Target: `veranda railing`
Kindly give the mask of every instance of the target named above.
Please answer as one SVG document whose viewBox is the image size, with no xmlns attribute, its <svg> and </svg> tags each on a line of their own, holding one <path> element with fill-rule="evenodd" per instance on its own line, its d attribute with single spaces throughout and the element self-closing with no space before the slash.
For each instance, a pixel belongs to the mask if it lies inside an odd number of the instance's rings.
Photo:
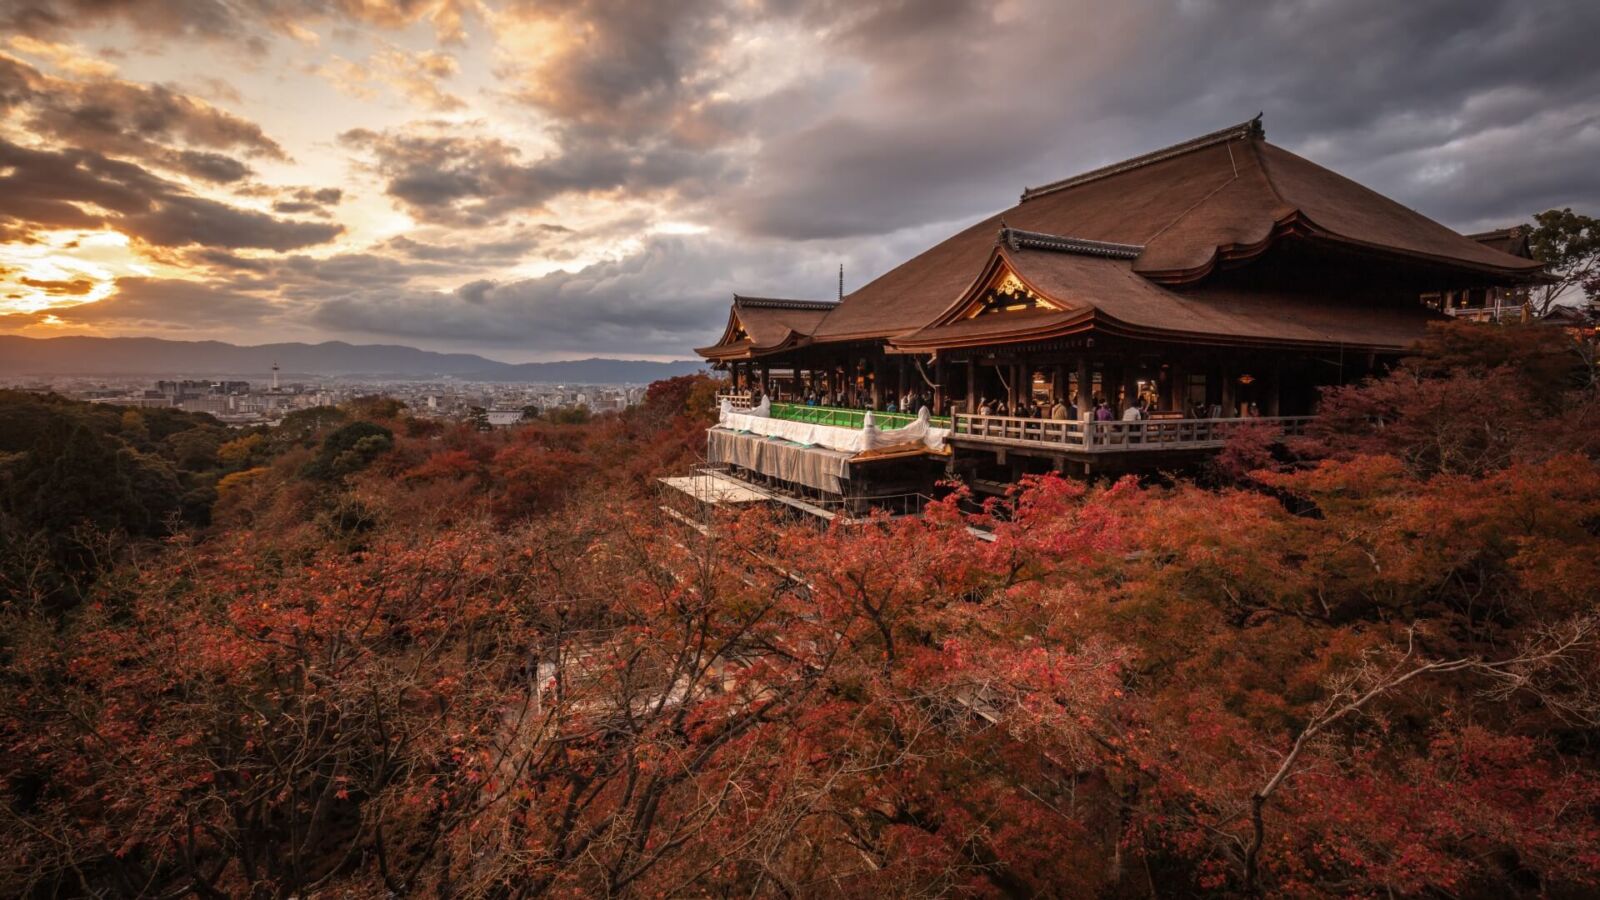
<svg viewBox="0 0 1600 900">
<path fill-rule="evenodd" d="M 1054 446 L 1086 452 L 1201 448 L 1221 446 L 1230 435 L 1244 428 L 1269 428 L 1283 435 L 1301 435 L 1313 416 L 1195 419 L 1151 419 L 1132 422 L 1037 419 L 1006 416 L 987 416 L 957 413 L 953 418 L 952 436 L 994 443 L 1044 447 Z"/>
</svg>

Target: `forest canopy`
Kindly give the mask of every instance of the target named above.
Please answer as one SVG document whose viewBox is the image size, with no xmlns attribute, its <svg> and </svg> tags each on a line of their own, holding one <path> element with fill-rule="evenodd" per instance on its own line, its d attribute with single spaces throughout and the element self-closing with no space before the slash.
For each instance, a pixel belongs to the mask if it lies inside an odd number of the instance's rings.
<svg viewBox="0 0 1600 900">
<path fill-rule="evenodd" d="M 667 513 L 655 480 L 697 461 L 717 384 L 699 375 L 659 383 L 629 412 L 487 432 L 411 418 L 397 406 L 326 410 L 256 432 L 227 431 L 199 416 L 136 414 L 27 395 L 0 394 L 0 479 L 6 540 L 0 715 L 6 816 L 0 822 L 0 893 L 19 896 L 689 896 L 1591 896 L 1600 889 L 1600 607 L 1600 461 L 1594 348 L 1555 328 L 1450 325 L 1386 376 L 1329 391 L 1316 432 L 1286 445 L 1263 433 L 1242 433 L 1203 475 L 1092 483 L 1032 477 L 1005 499 L 980 502 L 955 485 L 923 515 L 826 528 L 761 509 L 702 516 L 689 528 Z"/>
</svg>

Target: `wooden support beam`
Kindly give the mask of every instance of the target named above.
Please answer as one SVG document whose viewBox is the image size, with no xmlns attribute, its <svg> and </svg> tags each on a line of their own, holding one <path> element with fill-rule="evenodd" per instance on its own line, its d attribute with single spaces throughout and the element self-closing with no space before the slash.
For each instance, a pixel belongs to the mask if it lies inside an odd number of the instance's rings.
<svg viewBox="0 0 1600 900">
<path fill-rule="evenodd" d="M 1235 370 L 1231 362 L 1224 361 L 1220 367 L 1220 384 L 1222 416 L 1226 418 L 1237 417 L 1237 405 L 1235 385 Z"/>
<path fill-rule="evenodd" d="M 1092 400 L 1093 396 L 1092 373 L 1087 355 L 1079 355 L 1077 362 L 1076 374 L 1077 384 L 1076 389 L 1078 394 L 1077 411 L 1079 419 L 1087 418 L 1092 411 Z"/>
</svg>

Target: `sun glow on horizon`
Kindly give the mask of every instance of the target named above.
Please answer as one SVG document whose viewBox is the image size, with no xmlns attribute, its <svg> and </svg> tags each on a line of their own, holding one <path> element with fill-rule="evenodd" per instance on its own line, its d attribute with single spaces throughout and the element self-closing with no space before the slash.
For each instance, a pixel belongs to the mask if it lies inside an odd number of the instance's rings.
<svg viewBox="0 0 1600 900">
<path fill-rule="evenodd" d="M 105 300 L 114 292 L 116 279 L 122 277 L 148 277 L 167 267 L 152 264 L 137 252 L 127 236 L 115 231 L 60 230 L 36 233 L 34 243 L 0 244 L 0 314 L 33 314 Z"/>
</svg>

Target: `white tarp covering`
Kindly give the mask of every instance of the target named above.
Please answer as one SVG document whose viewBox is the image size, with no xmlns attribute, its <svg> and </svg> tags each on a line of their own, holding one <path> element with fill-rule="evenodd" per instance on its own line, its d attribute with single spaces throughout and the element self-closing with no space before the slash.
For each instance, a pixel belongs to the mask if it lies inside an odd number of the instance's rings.
<svg viewBox="0 0 1600 900">
<path fill-rule="evenodd" d="M 942 450 L 950 429 L 932 427 L 929 412 L 925 407 L 920 410 L 916 421 L 900 429 L 881 430 L 876 427 L 872 412 L 866 412 L 864 428 L 856 429 L 769 418 L 770 403 L 764 400 L 762 404 L 746 413 L 735 412 L 725 400 L 721 409 L 720 426 L 727 429 L 783 439 L 798 444 L 854 453 L 890 446 L 918 442 L 932 450 Z"/>
</svg>

